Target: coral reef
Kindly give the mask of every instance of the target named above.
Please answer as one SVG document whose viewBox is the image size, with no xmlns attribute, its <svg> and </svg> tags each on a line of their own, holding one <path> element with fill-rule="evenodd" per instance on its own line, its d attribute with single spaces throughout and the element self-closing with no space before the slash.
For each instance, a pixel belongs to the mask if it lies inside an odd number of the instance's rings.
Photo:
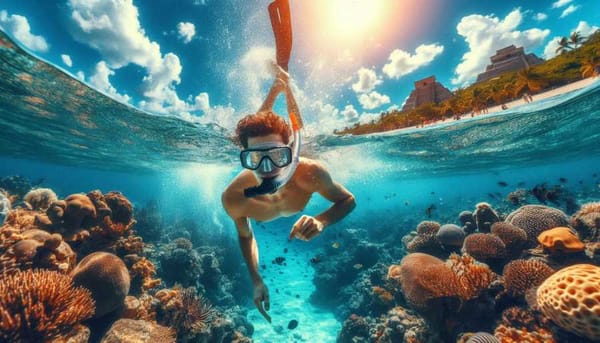
<svg viewBox="0 0 600 343">
<path fill-rule="evenodd" d="M 128 342 L 151 343 L 155 342 L 168 343 L 175 343 L 175 333 L 171 328 L 159 325 L 156 323 L 142 320 L 124 319 L 120 319 L 115 322 L 103 338 L 101 343 L 119 343 Z"/>
<path fill-rule="evenodd" d="M 70 277 L 53 271 L 37 270 L 28 270 L 9 275 L 3 275 L 0 279 L 0 340 L 12 342 L 41 342 L 68 334 L 75 325 L 92 316 L 94 312 L 94 302 L 89 291 L 81 287 L 74 287 Z"/>
<path fill-rule="evenodd" d="M 152 243 L 157 243 L 161 240 L 163 233 L 163 229 L 162 218 L 156 201 L 151 201 L 146 204 L 146 206 L 139 209 L 135 208 L 135 216 L 136 220 L 135 231 L 141 236 L 145 242 Z"/>
<path fill-rule="evenodd" d="M 500 261 L 506 258 L 507 254 L 506 247 L 502 240 L 497 236 L 487 233 L 475 233 L 466 237 L 463 244 L 462 251 L 472 256 L 479 261 L 488 263 Z"/>
<path fill-rule="evenodd" d="M 72 273 L 74 284 L 89 289 L 96 302 L 96 311 L 93 318 L 99 318 L 121 307 L 126 296 L 129 292 L 130 284 L 130 275 L 123 261 L 113 254 L 102 252 L 96 252 L 87 256 L 80 261 Z"/>
<path fill-rule="evenodd" d="M 462 225 L 463 225 L 462 228 L 466 234 L 469 234 L 474 232 L 477 230 L 477 226 L 472 212 L 468 211 L 462 211 L 459 215 L 459 220 Z"/>
<path fill-rule="evenodd" d="M 600 267 L 587 264 L 577 264 L 560 270 L 544 281 L 537 290 L 537 303 L 541 312 L 559 326 L 565 330 L 595 341 L 600 340 L 600 288 L 598 284 L 600 277 Z"/>
<path fill-rule="evenodd" d="M 476 205 L 476 209 L 473 213 L 474 220 L 479 232 L 484 233 L 489 233 L 491 229 L 492 224 L 500 221 L 499 216 L 489 203 L 481 202 Z"/>
<path fill-rule="evenodd" d="M 494 334 L 502 343 L 518 343 L 522 342 L 539 343 L 554 343 L 558 341 L 555 339 L 548 320 L 535 314 L 531 311 L 523 309 L 519 307 L 512 307 L 503 311 L 502 315 L 502 319 L 500 323 L 496 328 Z"/>
<path fill-rule="evenodd" d="M 193 248 L 192 243 L 188 240 L 184 238 L 179 238 L 174 241 L 162 246 L 158 258 L 160 265 L 160 269 L 159 273 L 164 281 L 170 286 L 177 283 L 185 287 L 198 286 L 198 281 L 202 273 L 200 256 Z"/>
<path fill-rule="evenodd" d="M 551 267 L 539 260 L 535 259 L 523 260 L 525 259 L 513 260 L 505 266 L 503 273 L 505 290 L 513 295 L 520 296 L 524 295 L 530 288 L 538 286 L 551 275 L 555 272 Z"/>
<path fill-rule="evenodd" d="M 14 175 L 16 176 L 11 176 L 0 178 L 0 189 L 3 189 L 7 194 L 10 200 L 13 205 L 19 199 L 23 199 L 24 195 L 32 188 L 32 184 L 25 177 L 18 175 Z"/>
<path fill-rule="evenodd" d="M 575 229 L 583 241 L 592 241 L 597 242 L 600 238 L 600 202 L 593 202 L 582 205 L 581 207 L 571 218 L 571 224 Z"/>
<path fill-rule="evenodd" d="M 459 249 L 462 247 L 465 237 L 465 233 L 462 228 L 454 224 L 446 224 L 441 226 L 436 234 L 437 240 L 445 247 L 451 249 Z"/>
<path fill-rule="evenodd" d="M 51 234 L 45 231 L 37 229 L 30 229 L 21 233 L 8 236 L 0 245 L 0 259 L 4 261 L 12 260 L 11 265 L 20 269 L 37 268 L 41 268 L 59 271 L 63 273 L 68 273 L 75 267 L 76 255 L 67 243 L 63 241 L 60 234 Z M 3 272 L 10 272 L 8 269 Z M 0 270 L 5 269 L 0 266 Z"/>
<path fill-rule="evenodd" d="M 537 238 L 539 242 L 544 248 L 552 254 L 567 253 L 573 253 L 585 251 L 585 246 L 571 229 L 567 227 L 558 227 L 542 232 Z"/>
<path fill-rule="evenodd" d="M 491 229 L 491 233 L 495 235 L 501 239 L 505 246 L 507 251 L 507 257 L 511 258 L 518 257 L 521 252 L 524 248 L 527 242 L 527 235 L 525 231 L 507 222 L 497 222 L 492 225 Z"/>
<path fill-rule="evenodd" d="M 557 227 L 561 227 L 568 226 L 569 222 L 568 218 L 565 213 L 558 209 L 542 205 L 525 205 L 514 211 L 508 215 L 505 221 L 510 223 L 522 229 L 526 232 L 528 241 L 528 247 L 534 247 L 537 243 L 537 238 L 543 231 Z"/>
<path fill-rule="evenodd" d="M 48 188 L 38 188 L 30 191 L 25 195 L 23 200 L 30 205 L 32 210 L 47 210 L 53 202 L 58 201 L 56 193 L 52 190 Z"/>
<path fill-rule="evenodd" d="M 440 243 L 436 237 L 436 235 L 441 227 L 439 223 L 432 221 L 424 221 L 419 223 L 416 229 L 417 235 L 412 238 L 406 245 L 407 250 L 412 253 L 420 252 L 435 255 L 445 254 L 443 249 Z"/>
</svg>

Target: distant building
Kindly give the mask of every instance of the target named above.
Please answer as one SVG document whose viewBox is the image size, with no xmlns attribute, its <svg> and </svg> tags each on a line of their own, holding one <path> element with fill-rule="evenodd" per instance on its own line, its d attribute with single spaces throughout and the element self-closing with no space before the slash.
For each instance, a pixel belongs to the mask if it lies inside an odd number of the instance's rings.
<svg viewBox="0 0 600 343">
<path fill-rule="evenodd" d="M 486 67 L 486 71 L 478 75 L 477 82 L 482 82 L 498 76 L 503 73 L 511 71 L 518 71 L 544 62 L 544 60 L 538 57 L 534 53 L 526 54 L 525 55 L 523 47 L 516 48 L 514 44 L 496 51 L 495 55 L 490 57 L 491 64 Z"/>
<path fill-rule="evenodd" d="M 415 89 L 411 92 L 402 109 L 402 111 L 410 110 L 429 103 L 439 103 L 453 96 L 452 93 L 440 83 L 436 81 L 435 76 L 430 76 L 430 77 L 414 82 Z"/>
</svg>

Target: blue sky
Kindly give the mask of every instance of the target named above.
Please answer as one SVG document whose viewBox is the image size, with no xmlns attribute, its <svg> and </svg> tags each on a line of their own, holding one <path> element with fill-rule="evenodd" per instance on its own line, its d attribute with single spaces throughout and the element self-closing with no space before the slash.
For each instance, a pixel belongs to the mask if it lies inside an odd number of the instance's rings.
<svg viewBox="0 0 600 343">
<path fill-rule="evenodd" d="M 268 0 L 7 0 L 0 2 L 0 27 L 33 54 L 59 66 L 73 75 L 114 98 L 150 112 L 176 115 L 199 122 L 215 122 L 231 130 L 240 116 L 257 110 L 272 81 L 267 62 L 274 59 L 274 41 L 267 12 Z M 600 13 L 597 0 L 518 1 L 428 0 L 291 0 L 294 41 L 290 71 L 309 134 L 326 132 L 375 118 L 383 111 L 402 106 L 417 79 L 433 75 L 450 89 L 469 85 L 484 68 L 494 51 L 512 43 L 545 58 L 551 58 L 556 47 L 556 38 L 578 30 L 585 36 L 600 26 Z M 280 100 L 275 109 L 283 113 L 284 105 Z"/>
</svg>

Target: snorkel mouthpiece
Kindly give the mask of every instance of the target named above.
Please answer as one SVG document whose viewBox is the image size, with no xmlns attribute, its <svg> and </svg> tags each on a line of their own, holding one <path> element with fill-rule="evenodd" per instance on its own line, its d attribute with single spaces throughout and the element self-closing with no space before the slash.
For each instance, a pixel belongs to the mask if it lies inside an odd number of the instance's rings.
<svg viewBox="0 0 600 343">
<path fill-rule="evenodd" d="M 278 189 L 277 183 L 274 178 L 266 178 L 268 179 L 263 179 L 262 183 L 258 186 L 248 188 L 244 190 L 244 195 L 248 198 L 252 198 L 261 195 L 267 194 L 271 194 L 275 193 Z"/>
</svg>

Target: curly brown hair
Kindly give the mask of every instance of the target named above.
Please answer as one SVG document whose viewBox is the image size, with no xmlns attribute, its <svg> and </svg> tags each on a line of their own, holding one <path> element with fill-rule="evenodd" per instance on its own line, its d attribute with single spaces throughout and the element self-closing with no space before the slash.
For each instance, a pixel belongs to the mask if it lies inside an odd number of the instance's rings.
<svg viewBox="0 0 600 343">
<path fill-rule="evenodd" d="M 244 148 L 248 148 L 248 138 L 252 137 L 269 135 L 270 134 L 280 134 L 284 144 L 288 144 L 291 133 L 291 129 L 284 119 L 271 111 L 265 111 L 248 115 L 242 118 L 237 124 L 235 140 L 237 144 L 238 144 Z"/>
</svg>

